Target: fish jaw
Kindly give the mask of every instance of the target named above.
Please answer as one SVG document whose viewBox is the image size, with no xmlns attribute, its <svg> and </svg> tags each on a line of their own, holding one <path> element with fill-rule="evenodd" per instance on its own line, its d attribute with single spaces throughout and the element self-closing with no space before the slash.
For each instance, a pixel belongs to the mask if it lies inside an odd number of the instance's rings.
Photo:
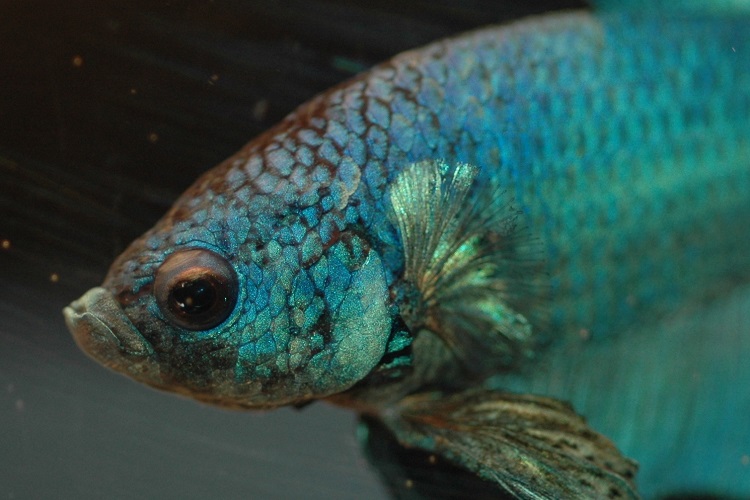
<svg viewBox="0 0 750 500">
<path fill-rule="evenodd" d="M 160 385 L 161 379 L 159 366 L 156 361 L 154 349 L 128 318 L 110 291 L 100 287 L 94 287 L 63 310 L 66 323 L 78 346 L 90 357 L 108 368 L 153 385 Z"/>
</svg>

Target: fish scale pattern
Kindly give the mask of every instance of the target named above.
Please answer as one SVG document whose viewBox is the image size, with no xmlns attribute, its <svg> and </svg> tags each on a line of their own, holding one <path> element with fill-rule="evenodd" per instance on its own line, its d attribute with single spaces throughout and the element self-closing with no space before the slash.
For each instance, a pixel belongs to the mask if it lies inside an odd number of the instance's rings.
<svg viewBox="0 0 750 500">
<path fill-rule="evenodd" d="M 750 148 L 746 132 L 750 117 L 750 32 L 744 19 L 641 18 L 627 15 L 558 14 L 474 32 L 403 54 L 313 99 L 196 182 L 155 227 L 114 264 L 108 286 L 117 290 L 134 288 L 124 269 L 147 275 L 149 263 L 159 264 L 168 248 L 196 242 L 230 256 L 241 274 L 251 276 L 242 290 L 241 311 L 223 341 L 236 346 L 236 377 L 275 380 L 279 375 L 315 365 L 317 374 L 327 373 L 334 361 L 327 348 L 341 341 L 335 334 L 326 338 L 314 332 L 337 321 L 342 307 L 370 319 L 374 336 L 387 335 L 389 320 L 384 312 L 370 313 L 363 301 L 344 301 L 353 280 L 374 279 L 357 286 L 378 290 L 392 285 L 403 272 L 403 245 L 388 217 L 388 186 L 403 168 L 427 158 L 470 163 L 480 168 L 480 182 L 499 178 L 506 191 L 499 203 L 520 207 L 529 232 L 542 242 L 550 300 L 546 303 L 554 336 L 584 330 L 598 336 L 615 334 L 642 318 L 668 311 L 676 302 L 704 297 L 716 287 L 750 274 L 746 251 L 750 238 L 742 222 L 750 210 Z M 383 352 L 382 341 L 372 341 L 371 357 Z M 341 375 L 349 384 L 356 374 Z M 372 270 L 382 264 L 384 276 Z"/>
<path fill-rule="evenodd" d="M 557 320 L 605 331 L 613 316 L 630 322 L 643 304 L 680 299 L 679 290 L 687 279 L 701 280 L 747 266 L 732 257 L 740 241 L 725 249 L 707 248 L 706 239 L 726 246 L 726 239 L 700 237 L 728 232 L 734 208 L 747 208 L 748 147 L 743 128 L 750 118 L 748 99 L 748 62 L 732 48 L 748 40 L 740 22 L 727 22 L 719 37 L 712 22 L 687 20 L 666 22 L 614 16 L 595 20 L 581 15 L 529 22 L 502 32 L 491 30 L 403 55 L 357 80 L 323 96 L 287 121 L 294 122 L 302 117 L 325 118 L 318 132 L 300 129 L 290 149 L 314 135 L 320 142 L 315 163 L 336 167 L 347 157 L 362 169 L 364 184 L 355 198 L 363 201 L 345 220 L 365 224 L 376 239 L 399 246 L 383 213 L 384 192 L 398 170 L 411 162 L 431 157 L 475 163 L 489 175 L 502 175 L 508 178 L 508 190 L 530 216 L 532 227 L 549 245 L 550 271 L 555 292 L 554 313 Z M 392 251 L 391 268 L 398 271 L 399 253 Z M 715 264 L 700 259 L 716 255 Z"/>
</svg>

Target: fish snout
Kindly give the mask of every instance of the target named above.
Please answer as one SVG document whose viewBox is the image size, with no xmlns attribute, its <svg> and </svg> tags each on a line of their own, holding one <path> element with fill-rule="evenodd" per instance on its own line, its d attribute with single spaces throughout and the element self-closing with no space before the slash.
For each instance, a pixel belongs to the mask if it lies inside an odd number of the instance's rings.
<svg viewBox="0 0 750 500">
<path fill-rule="evenodd" d="M 111 369 L 133 376 L 135 368 L 142 376 L 159 368 L 153 360 L 154 352 L 152 347 L 126 315 L 110 291 L 97 287 L 90 290 L 63 310 L 66 323 L 77 344 L 87 355 Z"/>
</svg>

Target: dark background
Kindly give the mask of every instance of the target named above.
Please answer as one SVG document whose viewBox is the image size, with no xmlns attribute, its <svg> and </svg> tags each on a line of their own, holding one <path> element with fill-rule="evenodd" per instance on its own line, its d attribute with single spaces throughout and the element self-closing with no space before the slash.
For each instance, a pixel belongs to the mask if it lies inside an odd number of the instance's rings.
<svg viewBox="0 0 750 500">
<path fill-rule="evenodd" d="M 101 280 L 111 261 L 129 242 L 153 224 L 176 196 L 198 176 L 316 93 L 400 51 L 479 26 L 557 8 L 575 6 L 582 2 L 540 1 L 432 1 L 275 1 L 35 2 L 6 0 L 0 4 L 0 498 L 385 498 L 386 490 L 362 456 L 354 434 L 355 415 L 320 403 L 298 411 L 286 409 L 264 414 L 225 412 L 152 391 L 99 367 L 76 348 L 62 321 L 61 308 Z"/>
</svg>

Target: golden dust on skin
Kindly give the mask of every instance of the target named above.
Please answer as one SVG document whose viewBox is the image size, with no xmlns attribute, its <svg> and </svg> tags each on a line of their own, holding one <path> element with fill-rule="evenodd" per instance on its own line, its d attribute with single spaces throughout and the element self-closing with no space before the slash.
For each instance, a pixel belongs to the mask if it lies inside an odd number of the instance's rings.
<svg viewBox="0 0 750 500">
<path fill-rule="evenodd" d="M 7 239 L 3 239 L 0 243 L 0 247 L 4 250 L 8 250 L 11 248 L 11 244 L 10 240 Z"/>
<path fill-rule="evenodd" d="M 59 282 L 59 277 L 58 273 L 52 273 L 49 278 L 50 282 L 55 283 Z"/>
<path fill-rule="evenodd" d="M 148 136 L 148 141 L 153 144 L 155 144 L 159 139 L 159 135 L 155 132 L 151 132 Z"/>
<path fill-rule="evenodd" d="M 414 485 L 413 481 L 411 479 L 407 479 L 405 482 L 405 487 L 408 489 L 412 489 Z"/>
<path fill-rule="evenodd" d="M 84 58 L 80 55 L 76 55 L 72 58 L 71 62 L 74 67 L 78 68 L 82 67 L 84 63 Z"/>
<path fill-rule="evenodd" d="M 743 466 L 747 466 L 750 465 L 750 455 L 745 454 L 747 455 L 742 455 L 741 459 L 741 463 Z"/>
</svg>

